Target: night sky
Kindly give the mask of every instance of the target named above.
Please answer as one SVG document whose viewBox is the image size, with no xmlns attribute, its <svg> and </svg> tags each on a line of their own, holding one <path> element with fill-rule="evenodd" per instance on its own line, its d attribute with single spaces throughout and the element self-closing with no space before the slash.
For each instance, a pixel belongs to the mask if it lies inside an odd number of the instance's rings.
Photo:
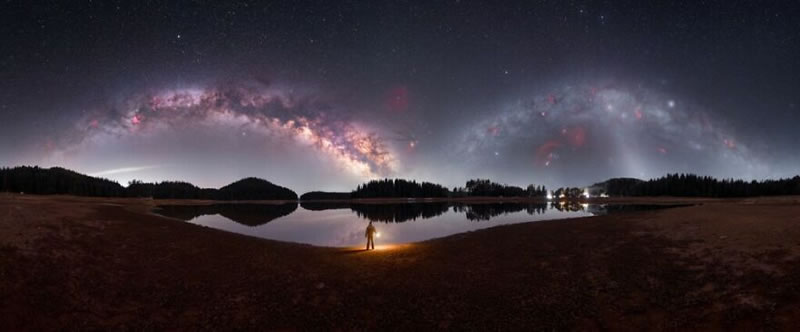
<svg viewBox="0 0 800 332">
<path fill-rule="evenodd" d="M 126 183 L 130 180 L 181 180 L 215 188 L 245 176 L 258 176 L 302 192 L 316 189 L 345 191 L 373 177 L 404 177 L 456 186 L 470 178 L 485 177 L 510 184 L 585 185 L 619 176 L 650 178 L 673 172 L 751 179 L 786 177 L 800 173 L 800 3 L 793 1 L 492 1 L 327 1 L 233 2 L 221 4 L 199 1 L 5 1 L 0 7 L 0 165 L 60 166 Z"/>
</svg>

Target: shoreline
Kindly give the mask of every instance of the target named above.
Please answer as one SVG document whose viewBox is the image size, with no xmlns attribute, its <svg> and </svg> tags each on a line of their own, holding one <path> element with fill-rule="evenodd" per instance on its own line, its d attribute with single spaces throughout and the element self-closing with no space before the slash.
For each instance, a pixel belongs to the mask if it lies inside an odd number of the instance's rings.
<svg viewBox="0 0 800 332">
<path fill-rule="evenodd" d="M 11 199 L 28 197 L 33 198 L 61 199 L 71 201 L 94 202 L 113 202 L 122 203 L 137 202 L 152 203 L 156 205 L 199 205 L 222 204 L 276 204 L 299 203 L 339 203 L 362 204 L 390 204 L 442 202 L 447 203 L 546 203 L 567 202 L 597 204 L 690 204 L 722 202 L 758 201 L 763 202 L 767 201 L 778 202 L 795 201 L 800 202 L 800 196 L 778 196 L 726 198 L 690 197 L 659 196 L 655 197 L 625 197 L 562 199 L 549 200 L 541 198 L 515 197 L 470 197 L 448 198 L 373 198 L 330 200 L 214 200 L 192 199 L 166 199 L 115 197 L 101 197 L 62 195 L 40 195 L 0 192 L 0 198 L 7 198 Z"/>
<path fill-rule="evenodd" d="M 591 217 L 591 222 L 577 218 L 504 225 L 425 241 L 393 246 L 374 251 L 321 247 L 249 237 L 148 214 L 154 201 L 53 196 L 3 195 L 0 204 L 0 321 L 8 330 L 107 329 L 295 329 L 452 329 L 459 330 L 578 329 L 583 330 L 624 329 L 790 329 L 800 317 L 800 196 L 709 201 L 688 207 Z"/>
</svg>

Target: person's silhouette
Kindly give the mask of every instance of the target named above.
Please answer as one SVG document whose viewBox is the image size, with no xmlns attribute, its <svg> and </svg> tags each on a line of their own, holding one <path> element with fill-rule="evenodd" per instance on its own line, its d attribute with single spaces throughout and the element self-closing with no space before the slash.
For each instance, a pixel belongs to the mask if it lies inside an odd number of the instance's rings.
<svg viewBox="0 0 800 332">
<path fill-rule="evenodd" d="M 369 250 L 370 248 L 374 250 L 374 236 L 377 231 L 375 227 L 372 225 L 372 221 L 370 221 L 369 224 L 366 229 L 365 236 L 367 238 L 367 242 L 366 249 L 364 250 Z"/>
</svg>

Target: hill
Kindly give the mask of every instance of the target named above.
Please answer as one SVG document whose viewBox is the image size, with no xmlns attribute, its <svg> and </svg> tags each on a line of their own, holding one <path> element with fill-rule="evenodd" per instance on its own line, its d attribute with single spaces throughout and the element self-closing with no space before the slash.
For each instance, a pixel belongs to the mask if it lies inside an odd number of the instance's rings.
<svg viewBox="0 0 800 332">
<path fill-rule="evenodd" d="M 124 196 L 125 188 L 118 183 L 107 179 L 92 177 L 59 167 L 47 168 L 23 166 L 12 168 L 0 168 L 0 191 L 45 195 L 60 194 L 101 197 Z"/>
<path fill-rule="evenodd" d="M 237 181 L 219 189 L 207 188 L 200 188 L 188 182 L 172 181 L 165 181 L 158 183 L 149 183 L 133 180 L 127 188 L 111 180 L 89 176 L 59 167 L 47 168 L 21 166 L 12 168 L 0 168 L 0 191 L 7 192 L 50 195 L 56 194 L 101 197 L 150 197 L 158 199 L 197 199 L 220 200 L 296 200 L 297 196 L 295 192 L 287 188 L 276 185 L 266 180 L 252 177 Z"/>
<path fill-rule="evenodd" d="M 263 179 L 253 177 L 249 177 L 235 182 L 221 188 L 215 194 L 216 199 L 221 200 L 297 200 L 297 194 L 293 191 L 287 188 L 276 185 Z"/>
</svg>

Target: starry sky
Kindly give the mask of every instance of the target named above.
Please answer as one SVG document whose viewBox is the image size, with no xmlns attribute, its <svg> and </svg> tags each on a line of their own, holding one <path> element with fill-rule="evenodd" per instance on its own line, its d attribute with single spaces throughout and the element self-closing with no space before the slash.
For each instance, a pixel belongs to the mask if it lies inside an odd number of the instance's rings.
<svg viewBox="0 0 800 332">
<path fill-rule="evenodd" d="M 477 176 L 515 185 L 582 186 L 619 176 L 650 178 L 673 172 L 751 179 L 787 177 L 800 173 L 800 131 L 800 4 L 794 1 L 372 1 L 232 1 L 216 3 L 201 1 L 5 1 L 0 11 L 0 165 L 60 166 L 126 183 L 130 180 L 185 180 L 201 186 L 218 187 L 245 176 L 258 176 L 302 192 L 313 190 L 346 191 L 367 180 L 384 177 L 411 178 L 455 186 Z"/>
</svg>

